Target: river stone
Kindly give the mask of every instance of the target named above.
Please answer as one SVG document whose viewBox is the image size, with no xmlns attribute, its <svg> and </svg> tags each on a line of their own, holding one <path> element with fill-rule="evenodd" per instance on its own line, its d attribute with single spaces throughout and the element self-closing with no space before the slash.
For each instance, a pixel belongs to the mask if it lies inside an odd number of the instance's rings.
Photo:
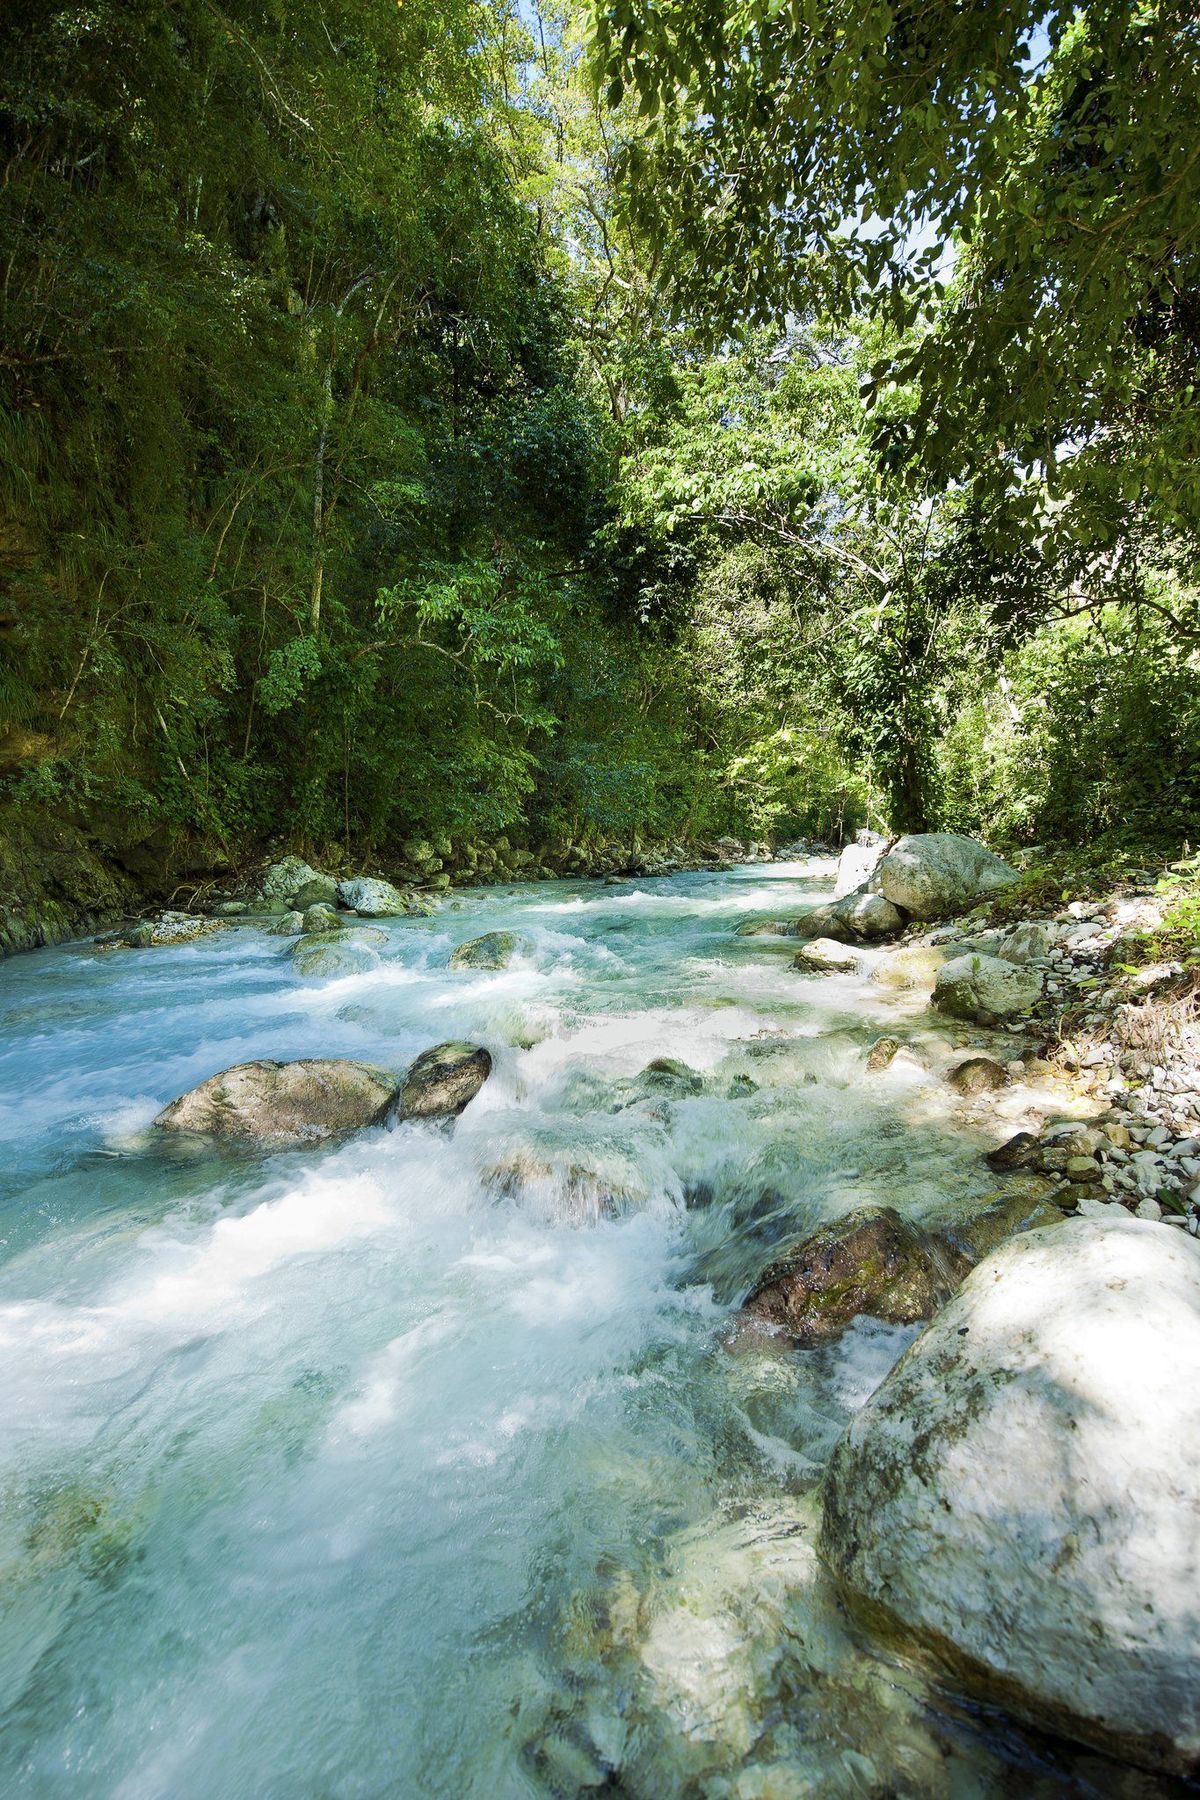
<svg viewBox="0 0 1200 1800">
<path fill-rule="evenodd" d="M 403 915 L 406 910 L 406 897 L 391 883 L 383 879 L 360 876 L 338 882 L 336 892 L 337 904 L 364 917 L 386 917 Z"/>
<path fill-rule="evenodd" d="M 1007 1077 L 1004 1067 L 992 1057 L 978 1054 L 962 1058 L 947 1070 L 946 1081 L 958 1092 L 966 1096 L 974 1096 L 1006 1085 Z"/>
<path fill-rule="evenodd" d="M 1047 1196 L 1045 1180 L 1034 1174 L 1015 1179 L 1003 1189 L 990 1196 L 969 1217 L 953 1219 L 946 1223 L 927 1221 L 927 1227 L 948 1250 L 965 1273 L 1017 1233 L 1061 1222 L 1062 1212 Z"/>
<path fill-rule="evenodd" d="M 823 1226 L 769 1268 L 745 1302 L 744 1313 L 783 1329 L 796 1342 L 816 1342 L 841 1332 L 857 1315 L 864 1314 L 897 1324 L 928 1318 L 953 1290 L 956 1276 L 949 1262 L 925 1234 L 890 1207 L 858 1209 L 837 1222 Z"/>
<path fill-rule="evenodd" d="M 1183 1235 L 1114 1210 L 1116 1217 L 1074 1219 L 1016 1237 L 982 1263 L 881 1385 L 839 1441 L 824 1483 L 822 1539 L 825 1557 L 847 1590 L 872 1616 L 939 1655 L 956 1683 L 1035 1722 L 1138 1763 L 1182 1774 L 1200 1767 L 1200 1633 L 1197 1629 L 1197 1545 L 1200 1539 L 1200 1249 Z"/>
<path fill-rule="evenodd" d="M 239 1065 L 215 1075 L 168 1105 L 154 1120 L 155 1127 L 276 1143 L 305 1144 L 381 1122 L 398 1089 L 398 1077 L 372 1065 L 341 1059 L 305 1059 L 293 1061 L 260 1060 Z"/>
<path fill-rule="evenodd" d="M 797 936 L 797 929 L 794 921 L 784 920 L 765 919 L 746 921 L 736 928 L 735 935 L 739 937 L 778 936 Z"/>
<path fill-rule="evenodd" d="M 326 902 L 332 909 L 336 904 L 338 883 L 333 877 L 325 874 L 317 873 L 293 894 L 291 903 L 295 909 L 303 912 L 316 905 Z"/>
<path fill-rule="evenodd" d="M 700 1093 L 703 1088 L 703 1078 L 687 1064 L 678 1059 L 667 1057 L 658 1057 L 647 1064 L 641 1072 L 640 1081 L 654 1091 L 682 1098 Z"/>
<path fill-rule="evenodd" d="M 931 833 L 903 836 L 880 861 L 877 872 L 879 889 L 889 901 L 917 920 L 934 920 L 953 914 L 978 899 L 1006 888 L 1019 878 L 1011 866 L 971 838 L 951 833 Z"/>
<path fill-rule="evenodd" d="M 263 878 L 261 891 L 263 899 L 267 904 L 278 903 L 292 906 L 298 893 L 317 878 L 317 872 L 300 857 L 288 856 L 268 868 Z"/>
<path fill-rule="evenodd" d="M 838 904 L 826 903 L 812 907 L 797 917 L 793 926 L 793 934 L 804 939 L 829 938 L 840 941 L 852 935 L 840 914 Z"/>
<path fill-rule="evenodd" d="M 299 912 L 292 909 L 283 913 L 276 922 L 266 928 L 267 935 L 292 936 L 298 936 L 304 931 L 304 922 L 303 915 Z"/>
<path fill-rule="evenodd" d="M 895 935 L 903 929 L 904 918 L 894 905 L 881 894 L 862 888 L 848 895 L 838 902 L 835 912 L 838 923 L 856 938 L 877 939 Z"/>
<path fill-rule="evenodd" d="M 872 1042 L 866 1058 L 866 1067 L 869 1072 L 879 1072 L 889 1067 L 901 1048 L 900 1040 L 892 1036 L 881 1036 Z"/>
<path fill-rule="evenodd" d="M 452 1118 L 459 1115 L 479 1092 L 492 1071 L 492 1057 L 485 1048 L 466 1042 L 446 1042 L 423 1052 L 407 1070 L 399 1095 L 399 1117 L 406 1119 Z"/>
<path fill-rule="evenodd" d="M 291 950 L 291 958 L 296 972 L 304 977 L 315 976 L 337 977 L 367 972 L 380 966 L 380 958 L 372 938 L 382 939 L 383 934 L 339 930 L 306 934 L 297 939 Z"/>
<path fill-rule="evenodd" d="M 804 944 L 793 960 L 793 968 L 822 972 L 853 972 L 859 967 L 859 953 L 851 947 L 829 938 L 818 938 Z"/>
<path fill-rule="evenodd" d="M 985 1159 L 990 1167 L 996 1170 L 1007 1170 L 1024 1168 L 1033 1164 L 1039 1156 L 1040 1141 L 1034 1133 L 1022 1130 L 1013 1135 L 986 1155 Z"/>
<path fill-rule="evenodd" d="M 952 1017 L 987 1025 L 1027 1012 L 1040 996 L 1042 989 L 1042 976 L 1037 970 L 984 954 L 974 953 L 952 959 L 937 972 L 932 1002 L 936 1008 Z"/>
<path fill-rule="evenodd" d="M 1023 921 L 1001 936 L 997 948 L 997 954 L 1011 963 L 1044 962 L 1050 955 L 1052 944 L 1051 931 L 1045 924 L 1034 921 Z"/>
<path fill-rule="evenodd" d="M 938 972 L 950 958 L 946 950 L 937 946 L 910 946 L 892 952 L 872 971 L 872 980 L 880 986 L 899 991 L 922 990 L 932 992 Z"/>
<path fill-rule="evenodd" d="M 301 929 L 304 934 L 325 933 L 342 929 L 342 923 L 333 907 L 328 903 L 323 901 L 308 906 L 302 913 Z"/>
<path fill-rule="evenodd" d="M 450 956 L 448 966 L 455 969 L 466 968 L 503 969 L 519 954 L 527 954 L 531 948 L 529 941 L 520 934 L 509 931 L 494 931 L 465 942 L 457 947 Z"/>
</svg>

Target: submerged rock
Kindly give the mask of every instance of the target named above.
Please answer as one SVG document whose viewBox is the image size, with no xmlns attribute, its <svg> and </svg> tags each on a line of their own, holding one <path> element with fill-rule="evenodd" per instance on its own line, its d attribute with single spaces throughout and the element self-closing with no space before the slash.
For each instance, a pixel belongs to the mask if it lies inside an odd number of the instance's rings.
<svg viewBox="0 0 1200 1800">
<path fill-rule="evenodd" d="M 1182 1233 L 1124 1217 L 1075 1219 L 1018 1236 L 979 1266 L 935 1322 L 917 1340 L 844 1433 L 825 1478 L 822 1538 L 825 1557 L 848 1591 L 873 1617 L 934 1652 L 958 1684 L 1041 1725 L 1151 1767 L 1187 1774 L 1200 1766 L 1200 1635 L 1197 1631 L 1196 1549 L 1200 1526 L 1200 1252 Z"/>
<path fill-rule="evenodd" d="M 492 1057 L 485 1048 L 466 1042 L 448 1042 L 422 1052 L 407 1071 L 399 1095 L 399 1116 L 404 1119 L 433 1119 L 457 1117 L 478 1093 L 492 1072 Z"/>
<path fill-rule="evenodd" d="M 796 922 L 791 920 L 767 919 L 745 921 L 737 927 L 735 935 L 739 937 L 778 936 L 797 936 Z"/>
<path fill-rule="evenodd" d="M 383 934 L 339 929 L 332 931 L 309 933 L 298 938 L 292 948 L 291 957 L 296 972 L 304 977 L 317 976 L 336 977 L 367 972 L 381 965 L 376 942 L 386 942 Z"/>
<path fill-rule="evenodd" d="M 523 935 L 509 931 L 494 931 L 465 942 L 457 947 L 450 956 L 448 966 L 455 969 L 472 967 L 493 970 L 504 969 L 518 954 L 527 954 L 532 946 Z"/>
<path fill-rule="evenodd" d="M 365 917 L 383 917 L 400 916 L 407 911 L 407 898 L 391 883 L 380 878 L 356 877 L 337 883 L 336 904 Z"/>
<path fill-rule="evenodd" d="M 1037 970 L 983 954 L 967 954 L 947 962 L 937 973 L 933 996 L 934 1007 L 950 1016 L 986 1025 L 1027 1012 L 1036 1002 L 1042 992 L 1042 976 Z"/>
<path fill-rule="evenodd" d="M 261 1060 L 242 1064 L 218 1073 L 169 1104 L 154 1120 L 154 1127 L 281 1144 L 312 1143 L 381 1122 L 398 1091 L 398 1077 L 375 1066 L 344 1059 L 304 1059 L 293 1061 Z"/>
<path fill-rule="evenodd" d="M 701 1092 L 703 1088 L 703 1078 L 687 1064 L 678 1059 L 666 1057 L 652 1059 L 641 1072 L 639 1079 L 642 1084 L 655 1092 L 666 1093 L 674 1097 L 684 1098 Z"/>
<path fill-rule="evenodd" d="M 902 836 L 880 861 L 876 873 L 880 893 L 916 920 L 934 920 L 953 914 L 976 900 L 1006 888 L 1018 879 L 1015 869 L 971 838 L 951 833 L 930 833 Z"/>
<path fill-rule="evenodd" d="M 1033 1165 L 1037 1158 L 1040 1150 L 1040 1140 L 1031 1132 L 1019 1131 L 986 1155 L 987 1165 L 996 1170 L 1020 1169 Z"/>
<path fill-rule="evenodd" d="M 900 1040 L 891 1036 L 883 1036 L 874 1040 L 869 1049 L 866 1059 L 866 1067 L 869 1072 L 878 1072 L 888 1068 L 901 1048 Z"/>
<path fill-rule="evenodd" d="M 953 1290 L 957 1276 L 932 1239 L 889 1207 L 859 1209 L 833 1224 L 823 1226 L 768 1269 L 745 1303 L 744 1313 L 780 1328 L 797 1342 L 814 1342 L 840 1333 L 857 1315 L 864 1314 L 893 1323 L 908 1323 L 928 1318 Z"/>
</svg>

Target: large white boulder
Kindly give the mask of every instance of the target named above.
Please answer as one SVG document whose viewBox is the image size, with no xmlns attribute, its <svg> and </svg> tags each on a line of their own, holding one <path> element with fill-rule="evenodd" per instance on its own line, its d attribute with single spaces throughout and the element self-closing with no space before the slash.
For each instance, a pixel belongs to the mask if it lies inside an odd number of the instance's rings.
<svg viewBox="0 0 1200 1800">
<path fill-rule="evenodd" d="M 337 904 L 364 917 L 385 917 L 403 915 L 407 909 L 407 899 L 394 885 L 384 879 L 359 876 L 342 881 L 337 884 Z"/>
<path fill-rule="evenodd" d="M 869 883 L 884 852 L 886 841 L 881 835 L 861 833 L 859 839 L 844 848 L 839 859 L 834 893 L 836 898 L 840 898 Z"/>
<path fill-rule="evenodd" d="M 816 938 L 804 944 L 794 959 L 793 967 L 821 972 L 853 972 L 859 967 L 859 952 L 850 946 L 829 938 Z"/>
<path fill-rule="evenodd" d="M 1070 1220 L 1017 1236 L 979 1265 L 851 1422 L 833 1455 L 824 1484 L 822 1542 L 825 1557 L 846 1590 L 871 1615 L 932 1650 L 962 1685 L 1038 1723 L 1148 1766 L 1181 1772 L 1200 1768 L 1200 1247 L 1182 1233 L 1127 1217 Z"/>
<path fill-rule="evenodd" d="M 949 960 L 937 971 L 933 993 L 933 1003 L 936 1008 L 952 1017 L 988 1025 L 1020 1015 L 1033 1006 L 1041 994 L 1043 978 L 1037 968 L 981 953 L 968 953 Z"/>
<path fill-rule="evenodd" d="M 862 886 L 839 900 L 833 910 L 837 923 L 856 938 L 875 939 L 894 936 L 904 928 L 904 918 L 897 908 L 881 894 Z"/>
<path fill-rule="evenodd" d="M 953 914 L 979 899 L 1007 887 L 1019 878 L 1014 868 L 971 838 L 951 833 L 930 833 L 902 836 L 880 861 L 875 881 L 885 897 L 916 920 L 933 920 Z"/>
</svg>

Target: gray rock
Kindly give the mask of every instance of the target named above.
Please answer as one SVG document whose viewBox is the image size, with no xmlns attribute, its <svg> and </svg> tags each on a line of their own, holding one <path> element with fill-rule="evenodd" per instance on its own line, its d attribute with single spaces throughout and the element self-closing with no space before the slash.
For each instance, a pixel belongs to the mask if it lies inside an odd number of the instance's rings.
<svg viewBox="0 0 1200 1800">
<path fill-rule="evenodd" d="M 812 972 L 854 972 L 859 966 L 859 954 L 854 948 L 829 938 L 818 938 L 805 943 L 793 960 L 793 967 Z"/>
<path fill-rule="evenodd" d="M 493 970 L 504 969 L 518 954 L 528 954 L 531 948 L 529 941 L 520 934 L 508 931 L 489 932 L 459 945 L 450 956 L 448 966 L 453 969 L 478 968 Z"/>
<path fill-rule="evenodd" d="M 301 929 L 305 934 L 326 933 L 342 929 L 342 923 L 332 905 L 323 901 L 306 907 L 302 915 Z"/>
<path fill-rule="evenodd" d="M 294 856 L 288 856 L 268 868 L 262 881 L 262 896 L 266 903 L 283 903 L 291 907 L 297 894 L 308 884 L 317 879 L 316 871 L 301 858 Z"/>
<path fill-rule="evenodd" d="M 1018 924 L 1000 937 L 996 952 L 1002 959 L 1015 963 L 1037 962 L 1046 960 L 1049 956 L 1051 947 L 1050 929 L 1042 922 L 1026 921 Z"/>
<path fill-rule="evenodd" d="M 303 977 L 336 977 L 367 972 L 380 966 L 380 957 L 372 937 L 383 935 L 340 930 L 330 932 L 307 934 L 299 938 L 292 947 L 291 958 L 296 972 Z"/>
<path fill-rule="evenodd" d="M 364 917 L 387 917 L 403 915 L 407 909 L 406 897 L 391 883 L 383 879 L 359 876 L 338 882 L 336 892 L 337 904 Z"/>
<path fill-rule="evenodd" d="M 407 1071 L 399 1094 L 398 1111 L 402 1119 L 444 1119 L 458 1116 L 482 1088 L 492 1069 L 492 1058 L 485 1048 L 465 1042 L 447 1042 L 423 1052 Z"/>
<path fill-rule="evenodd" d="M 266 928 L 268 935 L 291 936 L 299 936 L 304 928 L 304 922 L 302 914 L 297 911 L 287 911 L 278 918 L 277 922 Z"/>
<path fill-rule="evenodd" d="M 1041 995 L 1042 981 L 1040 973 L 1028 966 L 1012 964 L 1002 959 L 977 953 L 951 959 L 937 972 L 933 995 L 933 1006 L 950 1016 L 986 1025 L 1014 1017 L 1029 1010 Z"/>
<path fill-rule="evenodd" d="M 1114 1210 L 1116 1217 L 1075 1219 L 1017 1236 L 981 1264 L 883 1382 L 840 1439 L 824 1483 L 822 1542 L 828 1564 L 860 1607 L 939 1656 L 954 1681 L 1031 1721 L 1147 1766 L 1186 1774 L 1200 1758 L 1200 1633 L 1197 1629 L 1196 1558 L 1200 1519 L 1200 1255 L 1186 1237 Z"/>
<path fill-rule="evenodd" d="M 888 900 L 915 919 L 935 920 L 957 912 L 979 898 L 1006 888 L 1018 879 L 1016 870 L 976 841 L 950 832 L 903 836 L 879 862 L 877 874 L 880 891 Z"/>
<path fill-rule="evenodd" d="M 168 1105 L 153 1122 L 156 1128 L 281 1144 L 307 1144 L 381 1122 L 399 1089 L 397 1076 L 371 1065 L 340 1059 L 305 1059 L 287 1062 L 264 1060 L 239 1065 L 215 1075 Z"/>
<path fill-rule="evenodd" d="M 976 1054 L 960 1059 L 947 1070 L 946 1080 L 958 1093 L 971 1097 L 1003 1087 L 1007 1080 L 1006 1070 L 995 1058 L 981 1054 Z"/>
<path fill-rule="evenodd" d="M 861 887 L 839 901 L 834 909 L 834 915 L 838 923 L 852 936 L 859 939 L 879 939 L 894 936 L 904 928 L 904 918 L 895 906 L 880 894 Z"/>
<path fill-rule="evenodd" d="M 318 873 L 300 887 L 292 896 L 292 906 L 302 912 L 314 905 L 326 902 L 332 909 L 336 905 L 338 883 L 333 877 L 325 874 Z"/>
</svg>

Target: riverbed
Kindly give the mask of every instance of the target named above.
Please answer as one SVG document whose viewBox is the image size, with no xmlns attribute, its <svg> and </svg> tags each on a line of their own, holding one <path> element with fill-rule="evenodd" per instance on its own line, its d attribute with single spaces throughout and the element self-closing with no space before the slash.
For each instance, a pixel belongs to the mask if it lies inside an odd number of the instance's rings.
<svg viewBox="0 0 1200 1800">
<path fill-rule="evenodd" d="M 949 1091 L 911 1058 L 869 1073 L 864 1050 L 881 1031 L 936 1034 L 921 1001 L 854 975 L 806 976 L 791 967 L 795 940 L 734 935 L 743 920 L 788 914 L 831 893 L 835 865 L 818 860 L 615 884 L 554 882 L 462 894 L 429 918 L 386 921 L 380 969 L 319 982 L 296 977 L 285 942 L 249 922 L 182 946 L 104 952 L 87 943 L 18 957 L 0 970 L 0 1368 L 0 1790 L 9 1795 L 240 1800 L 244 1797 L 635 1795 L 781 1800 L 805 1794 L 1165 1794 L 1167 1787 L 1035 1740 L 961 1702 L 845 1618 L 814 1557 L 814 1485 L 836 1436 L 915 1333 L 864 1320 L 821 1351 L 725 1347 L 730 1315 L 777 1248 L 819 1221 L 880 1200 L 920 1219 L 973 1208 L 995 1185 Z M 161 1105 L 219 1069 L 257 1057 L 348 1056 L 400 1071 L 428 1045 L 461 1037 L 487 1045 L 494 1074 L 454 1128 L 408 1124 L 303 1153 L 240 1154 L 150 1131 Z M 446 968 L 458 942 L 501 928 L 525 934 L 529 950 L 503 971 Z M 642 1072 L 661 1057 L 685 1063 L 695 1078 Z"/>
</svg>

